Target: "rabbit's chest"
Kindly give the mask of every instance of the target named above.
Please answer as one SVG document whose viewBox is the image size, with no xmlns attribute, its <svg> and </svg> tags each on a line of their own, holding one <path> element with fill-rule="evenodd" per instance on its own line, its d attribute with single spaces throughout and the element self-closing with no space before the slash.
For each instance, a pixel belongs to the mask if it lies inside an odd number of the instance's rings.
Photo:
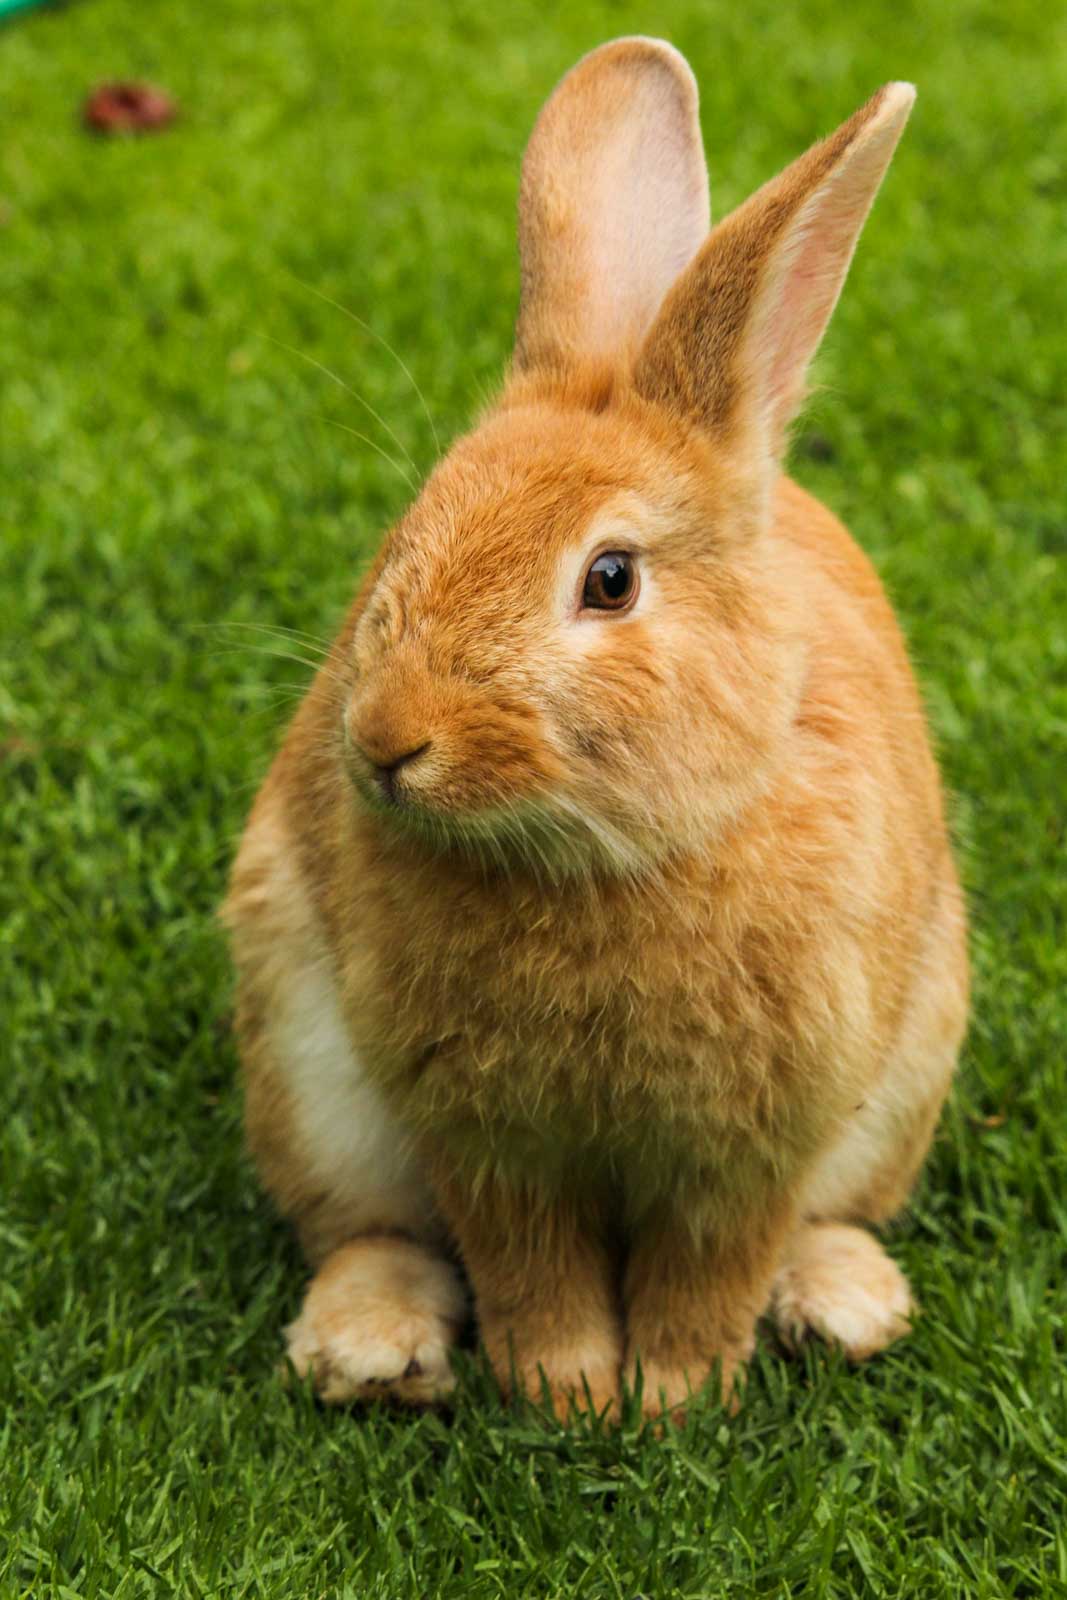
<svg viewBox="0 0 1067 1600">
<path fill-rule="evenodd" d="M 561 1162 L 581 1153 L 627 1151 L 637 1142 L 658 1148 L 669 1161 L 692 1157 L 740 1129 L 765 1125 L 786 1080 L 803 1070 L 796 988 L 784 971 L 771 976 L 756 940 L 743 947 L 719 936 L 713 920 L 702 928 L 661 929 L 658 939 L 620 918 L 615 926 L 599 922 L 593 931 L 547 922 L 513 929 L 467 927 L 462 940 L 410 941 L 395 950 L 374 1005 L 380 1072 L 411 1122 L 427 1130 L 518 1154 L 554 1150 Z"/>
</svg>

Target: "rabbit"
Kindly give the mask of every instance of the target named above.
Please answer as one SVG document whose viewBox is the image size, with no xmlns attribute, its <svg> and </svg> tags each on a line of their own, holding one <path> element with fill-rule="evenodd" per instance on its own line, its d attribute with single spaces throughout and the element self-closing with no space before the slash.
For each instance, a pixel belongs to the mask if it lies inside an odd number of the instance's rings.
<svg viewBox="0 0 1067 1600">
<path fill-rule="evenodd" d="M 765 1313 L 791 1344 L 815 1332 L 860 1361 L 907 1331 L 914 1309 L 907 1281 L 871 1231 L 905 1204 L 931 1141 L 965 1030 L 969 998 L 965 914 L 922 706 L 895 619 L 872 566 L 834 516 L 782 473 L 789 428 L 863 224 L 915 98 L 912 86 L 893 82 L 711 230 L 696 85 L 685 59 L 668 43 L 634 36 L 600 46 L 567 73 L 539 114 L 523 163 L 519 207 L 521 289 L 514 356 L 499 398 L 436 467 L 384 544 L 253 805 L 223 912 L 234 948 L 248 1143 L 267 1190 L 295 1227 L 313 1275 L 287 1342 L 290 1362 L 326 1401 L 442 1402 L 455 1384 L 450 1354 L 472 1314 L 501 1389 L 555 1410 L 616 1417 L 628 1391 L 650 1417 L 676 1417 L 704 1386 L 734 1404 Z"/>
</svg>

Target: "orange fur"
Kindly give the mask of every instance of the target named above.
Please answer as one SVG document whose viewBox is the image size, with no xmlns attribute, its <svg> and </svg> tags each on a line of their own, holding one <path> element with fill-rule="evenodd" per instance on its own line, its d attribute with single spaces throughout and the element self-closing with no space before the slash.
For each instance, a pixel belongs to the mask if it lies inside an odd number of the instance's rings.
<svg viewBox="0 0 1067 1600">
<path fill-rule="evenodd" d="M 502 1382 L 538 1391 L 542 1372 L 555 1405 L 611 1406 L 640 1363 L 647 1409 L 676 1409 L 717 1367 L 730 1384 L 786 1261 L 790 1331 L 804 1308 L 833 1337 L 825 1252 L 801 1246 L 806 1218 L 880 1220 L 907 1198 L 946 1092 L 967 1013 L 964 921 L 922 709 L 894 618 L 870 563 L 826 510 L 779 473 L 780 440 L 911 98 L 893 85 L 707 237 L 692 76 L 669 46 L 629 39 L 594 52 L 561 86 L 542 114 L 524 173 L 519 359 L 499 402 L 439 466 L 389 539 L 294 722 L 253 812 L 226 907 L 236 946 L 251 1141 L 267 1182 L 318 1261 L 347 1241 L 398 1233 L 434 1252 L 451 1240 L 470 1274 L 482 1336 Z M 642 572 L 639 598 L 626 615 L 583 611 L 582 574 L 599 551 L 628 549 Z M 647 231 L 630 277 L 605 222 L 620 175 L 644 159 L 650 172 L 620 199 Z M 357 1253 L 329 1293 L 331 1328 L 347 1295 L 364 1330 L 378 1280 Z M 874 1240 L 869 1283 L 896 1297 L 863 1346 L 901 1331 L 900 1286 Z M 663 181 L 685 215 L 661 243 L 647 208 Z M 396 1325 L 396 1298 L 383 1297 L 381 1339 Z M 566 156 L 573 126 L 585 129 L 573 164 Z"/>
</svg>

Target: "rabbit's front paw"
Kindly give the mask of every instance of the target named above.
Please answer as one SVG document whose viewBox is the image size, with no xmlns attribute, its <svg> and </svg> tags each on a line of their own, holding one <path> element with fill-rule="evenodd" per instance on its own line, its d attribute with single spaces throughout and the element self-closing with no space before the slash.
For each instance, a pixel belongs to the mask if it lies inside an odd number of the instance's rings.
<svg viewBox="0 0 1067 1600">
<path fill-rule="evenodd" d="M 514 1343 L 506 1335 L 495 1339 L 491 1334 L 485 1341 L 504 1396 L 520 1395 L 536 1405 L 546 1405 L 559 1421 L 566 1422 L 576 1414 L 603 1416 L 610 1420 L 617 1418 L 620 1399 L 620 1350 L 616 1339 L 595 1335 L 579 1348 L 572 1345 L 561 1347 L 542 1344 L 536 1356 L 514 1350 Z"/>
<path fill-rule="evenodd" d="M 533 1373 L 525 1374 L 521 1381 L 522 1392 L 537 1404 L 546 1404 L 558 1421 L 567 1422 L 575 1415 L 598 1416 L 610 1421 L 617 1420 L 620 1397 L 617 1365 L 590 1369 L 569 1367 L 565 1370 L 546 1367 L 541 1363 Z"/>
<path fill-rule="evenodd" d="M 396 1236 L 371 1236 L 352 1241 L 329 1255 L 310 1285 L 299 1317 L 286 1329 L 288 1357 L 299 1376 L 310 1375 L 321 1400 L 336 1403 L 386 1398 L 414 1405 L 431 1404 L 447 1396 L 455 1384 L 448 1355 L 468 1314 L 465 1292 L 452 1265 L 421 1246 Z"/>
<path fill-rule="evenodd" d="M 717 1373 L 719 1378 L 718 1390 L 729 1412 L 735 1412 L 740 1401 L 735 1385 L 744 1372 L 744 1352 L 733 1354 L 722 1354 L 714 1362 L 694 1361 L 684 1366 L 652 1360 L 635 1360 L 631 1366 L 629 1381 L 631 1389 L 636 1389 L 639 1366 L 642 1415 L 649 1419 L 664 1419 L 680 1426 L 685 1422 L 687 1404 L 712 1383 Z"/>
</svg>

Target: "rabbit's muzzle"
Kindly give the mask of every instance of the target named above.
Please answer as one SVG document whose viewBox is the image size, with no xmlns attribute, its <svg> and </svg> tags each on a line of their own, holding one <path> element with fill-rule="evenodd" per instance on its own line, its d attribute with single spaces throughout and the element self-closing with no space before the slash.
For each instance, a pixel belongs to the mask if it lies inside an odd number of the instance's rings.
<svg viewBox="0 0 1067 1600">
<path fill-rule="evenodd" d="M 343 725 L 346 759 L 357 789 L 371 804 L 456 822 L 482 817 L 488 811 L 514 808 L 545 793 L 561 775 L 538 713 L 522 706 L 503 703 L 485 687 L 451 677 L 440 677 L 409 656 L 407 660 L 392 659 L 356 688 L 345 710 Z"/>
</svg>

